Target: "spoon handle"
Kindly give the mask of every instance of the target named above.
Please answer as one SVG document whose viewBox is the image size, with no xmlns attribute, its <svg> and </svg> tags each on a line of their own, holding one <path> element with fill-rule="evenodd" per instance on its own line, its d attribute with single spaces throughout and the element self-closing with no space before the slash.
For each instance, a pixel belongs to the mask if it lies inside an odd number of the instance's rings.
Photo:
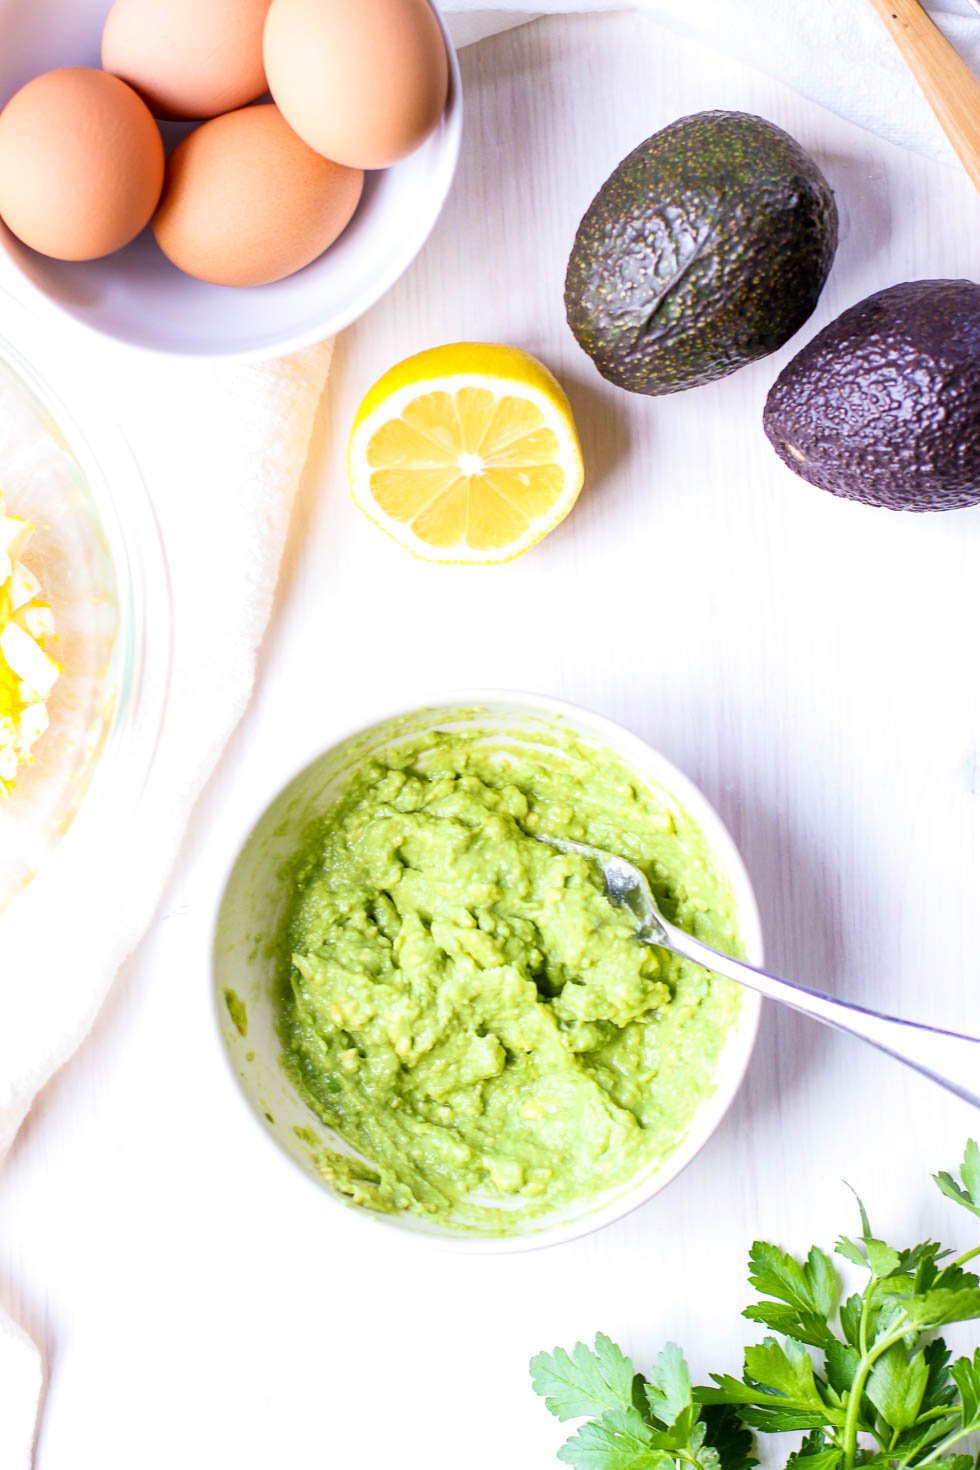
<svg viewBox="0 0 980 1470">
<path fill-rule="evenodd" d="M 976 188 L 980 189 L 980 81 L 917 0 L 870 0 L 899 49 Z"/>
<path fill-rule="evenodd" d="M 881 1014 L 799 986 L 717 952 L 670 924 L 662 923 L 671 949 L 714 973 L 720 974 L 840 1031 L 856 1036 L 908 1065 L 975 1106 L 980 1106 L 980 1039 Z"/>
</svg>

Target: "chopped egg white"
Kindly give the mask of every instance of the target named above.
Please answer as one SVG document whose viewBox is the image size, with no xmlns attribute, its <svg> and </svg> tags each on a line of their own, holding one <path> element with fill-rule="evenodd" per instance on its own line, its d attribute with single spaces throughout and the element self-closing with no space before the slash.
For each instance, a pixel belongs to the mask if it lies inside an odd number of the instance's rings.
<svg viewBox="0 0 980 1470">
<path fill-rule="evenodd" d="M 48 727 L 47 699 L 62 669 L 47 653 L 44 644 L 55 636 L 55 621 L 50 607 L 41 600 L 41 584 L 21 559 L 34 531 L 28 521 L 6 513 L 4 498 L 0 492 L 0 801 L 11 793 L 20 767 L 31 762 L 33 746 Z"/>
</svg>

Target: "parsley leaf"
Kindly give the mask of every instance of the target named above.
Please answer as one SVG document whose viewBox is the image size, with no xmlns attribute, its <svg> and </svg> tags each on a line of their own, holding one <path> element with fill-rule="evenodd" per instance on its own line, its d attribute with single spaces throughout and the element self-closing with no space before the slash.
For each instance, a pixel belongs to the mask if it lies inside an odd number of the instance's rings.
<svg viewBox="0 0 980 1470">
<path fill-rule="evenodd" d="M 942 1171 L 932 1176 L 940 1189 L 947 1197 L 956 1201 L 976 1215 L 980 1216 L 980 1146 L 972 1139 L 967 1143 L 963 1160 L 960 1169 L 961 1184 L 954 1180 L 949 1172 Z"/>
<path fill-rule="evenodd" d="M 745 1350 L 745 1379 L 739 1380 L 729 1375 L 712 1375 L 716 1388 L 697 1388 L 696 1399 L 703 1405 L 729 1404 L 737 1406 L 740 1418 L 747 1426 L 767 1432 L 817 1428 L 827 1425 L 829 1414 L 842 1418 L 838 1410 L 829 1408 L 819 1396 L 813 1377 L 813 1367 L 802 1346 L 788 1341 L 785 1349 L 769 1337 L 762 1345 Z"/>
<path fill-rule="evenodd" d="M 965 1357 L 959 1359 L 951 1366 L 950 1373 L 960 1393 L 962 1423 L 965 1432 L 972 1432 L 980 1428 L 980 1349 L 976 1349 L 972 1359 Z"/>
<path fill-rule="evenodd" d="M 826 1319 L 832 1314 L 839 1290 L 839 1278 L 829 1258 L 814 1245 L 804 1264 L 772 1244 L 756 1240 L 751 1249 L 749 1257 L 749 1281 L 757 1290 L 806 1313 L 811 1313 Z"/>
<path fill-rule="evenodd" d="M 651 1448 L 651 1430 L 637 1411 L 631 1408 L 609 1410 L 596 1419 L 583 1425 L 562 1447 L 558 1455 L 559 1460 L 579 1470 L 673 1470 L 673 1458 L 665 1452 Z"/>
<path fill-rule="evenodd" d="M 885 1279 L 899 1269 L 901 1264 L 899 1253 L 878 1239 L 869 1235 L 861 1237 L 858 1242 L 846 1236 L 840 1237 L 835 1246 L 836 1252 L 854 1263 L 869 1269 L 875 1279 Z"/>
<path fill-rule="evenodd" d="M 650 1408 L 655 1418 L 666 1427 L 674 1427 L 680 1420 L 690 1418 L 686 1432 L 689 1436 L 696 1418 L 693 1409 L 692 1389 L 687 1364 L 681 1350 L 674 1344 L 668 1343 L 659 1356 L 651 1374 L 651 1380 L 644 1385 L 645 1394 Z"/>
<path fill-rule="evenodd" d="M 812 1312 L 800 1312 L 795 1308 L 779 1302 L 762 1302 L 751 1305 L 744 1310 L 743 1315 L 748 1319 L 759 1323 L 775 1331 L 812 1346 L 829 1350 L 838 1342 L 826 1321 Z"/>
<path fill-rule="evenodd" d="M 694 1470 L 752 1470 L 752 1435 L 735 1416 L 720 1413 L 705 1418 L 695 1402 L 687 1364 L 680 1349 L 669 1343 L 659 1355 L 649 1380 L 636 1373 L 632 1363 L 604 1334 L 598 1334 L 592 1349 L 579 1342 L 570 1353 L 560 1348 L 536 1356 L 531 1362 L 532 1388 L 545 1398 L 546 1406 L 558 1419 L 583 1418 L 588 1420 L 564 1444 L 558 1458 L 579 1470 L 674 1470 L 680 1462 Z"/>
<path fill-rule="evenodd" d="M 921 1412 L 930 1413 L 937 1408 L 950 1406 L 955 1396 L 955 1386 L 952 1380 L 949 1367 L 951 1354 L 942 1338 L 935 1338 L 925 1344 L 923 1354 L 928 1370 L 928 1379 L 921 1405 Z"/>
<path fill-rule="evenodd" d="M 839 1397 L 843 1397 L 852 1387 L 861 1362 L 861 1355 L 856 1347 L 834 1340 L 833 1344 L 825 1351 L 825 1368 L 828 1384 Z"/>
<path fill-rule="evenodd" d="M 705 1430 L 705 1446 L 715 1450 L 723 1470 L 751 1470 L 759 1463 L 754 1453 L 755 1443 L 753 1434 L 742 1422 L 733 1406 L 725 1404 L 705 1405 L 700 1408 L 700 1418 Z"/>
<path fill-rule="evenodd" d="M 958 1290 L 940 1289 L 929 1291 L 918 1297 L 913 1297 L 903 1300 L 901 1310 L 905 1320 L 911 1327 L 921 1331 L 957 1322 L 980 1318 L 980 1288 Z"/>
<path fill-rule="evenodd" d="M 787 1470 L 836 1470 L 842 1459 L 842 1452 L 840 1448 L 828 1442 L 826 1435 L 821 1430 L 815 1430 L 806 1436 L 799 1449 L 791 1454 L 787 1462 Z"/>
<path fill-rule="evenodd" d="M 816 1387 L 812 1360 L 803 1346 L 792 1339 L 787 1339 L 784 1348 L 775 1338 L 767 1337 L 762 1344 L 745 1349 L 745 1378 L 764 1387 L 767 1391 L 781 1395 L 801 1407 L 823 1408 L 823 1402 Z"/>
<path fill-rule="evenodd" d="M 558 1347 L 551 1354 L 542 1352 L 532 1359 L 530 1366 L 533 1390 L 546 1399 L 546 1408 L 560 1420 L 597 1415 L 611 1409 L 631 1410 L 633 1406 L 632 1390 L 635 1371 L 633 1364 L 606 1335 L 598 1333 L 593 1350 L 579 1342 L 570 1353 Z"/>
<path fill-rule="evenodd" d="M 827 1348 L 836 1340 L 826 1320 L 832 1315 L 839 1291 L 839 1278 L 829 1258 L 816 1247 L 812 1248 L 804 1264 L 770 1243 L 758 1241 L 752 1245 L 749 1260 L 749 1281 L 758 1290 L 776 1300 L 756 1303 L 745 1309 L 743 1316 L 814 1347 Z"/>
<path fill-rule="evenodd" d="M 895 1343 L 877 1359 L 871 1371 L 865 1391 L 868 1398 L 891 1429 L 900 1431 L 909 1428 L 916 1423 L 928 1380 L 928 1365 L 921 1352 L 910 1355 L 902 1341 Z"/>
<path fill-rule="evenodd" d="M 840 1320 L 841 1328 L 847 1343 L 855 1347 L 859 1347 L 863 1300 L 860 1295 L 854 1294 L 845 1301 L 840 1310 Z"/>
</svg>

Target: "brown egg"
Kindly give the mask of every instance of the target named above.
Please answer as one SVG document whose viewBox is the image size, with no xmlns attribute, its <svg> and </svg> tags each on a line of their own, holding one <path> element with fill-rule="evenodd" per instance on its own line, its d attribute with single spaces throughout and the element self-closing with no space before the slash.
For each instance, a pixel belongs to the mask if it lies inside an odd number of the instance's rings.
<svg viewBox="0 0 980 1470">
<path fill-rule="evenodd" d="M 267 90 L 262 55 L 262 31 L 270 0 L 115 0 L 106 21 L 102 41 L 102 63 L 106 70 L 120 77 L 140 93 L 157 117 L 191 119 L 209 118 L 253 102 Z"/>
<path fill-rule="evenodd" d="M 168 160 L 165 187 L 152 227 L 161 248 L 173 263 L 192 276 L 220 285 L 253 286 L 266 284 L 298 271 L 321 254 L 344 231 L 358 205 L 363 187 L 363 172 L 334 163 L 313 151 L 292 131 L 274 105 L 245 108 L 205 122 L 180 143 Z"/>
<path fill-rule="evenodd" d="M 418 148 L 435 128 L 444 109 L 448 86 L 448 62 L 442 33 L 428 0 L 272 0 L 265 26 L 264 49 L 266 73 L 273 98 L 292 127 L 314 150 L 350 166 L 373 169 L 386 167 Z"/>
<path fill-rule="evenodd" d="M 159 199 L 164 173 L 164 150 L 159 130 L 143 101 L 119 79 L 89 68 L 64 68 L 36 77 L 13 96 L 0 115 L 0 215 L 14 235 L 39 252 L 63 260 L 87 260 L 110 254 L 131 241 L 149 221 Z"/>
</svg>

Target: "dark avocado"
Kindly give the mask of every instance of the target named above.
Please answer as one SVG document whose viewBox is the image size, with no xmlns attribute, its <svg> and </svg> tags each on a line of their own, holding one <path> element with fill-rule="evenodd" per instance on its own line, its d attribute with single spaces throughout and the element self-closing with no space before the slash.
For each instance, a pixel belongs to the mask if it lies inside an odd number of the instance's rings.
<svg viewBox="0 0 980 1470">
<path fill-rule="evenodd" d="M 622 161 L 597 194 L 579 226 L 566 274 L 565 301 L 569 326 L 604 378 L 631 391 L 654 395 L 676 392 L 720 378 L 782 346 L 812 314 L 830 268 L 837 243 L 838 219 L 833 193 L 815 163 L 788 134 L 760 117 L 715 110 L 683 118 L 649 138 Z"/>
<path fill-rule="evenodd" d="M 967 280 L 921 280 L 890 286 L 848 309 L 799 352 L 778 377 L 768 396 L 763 419 L 765 431 L 781 459 L 807 481 L 834 494 L 894 510 L 932 511 L 956 509 L 980 503 L 980 285 Z"/>
</svg>

